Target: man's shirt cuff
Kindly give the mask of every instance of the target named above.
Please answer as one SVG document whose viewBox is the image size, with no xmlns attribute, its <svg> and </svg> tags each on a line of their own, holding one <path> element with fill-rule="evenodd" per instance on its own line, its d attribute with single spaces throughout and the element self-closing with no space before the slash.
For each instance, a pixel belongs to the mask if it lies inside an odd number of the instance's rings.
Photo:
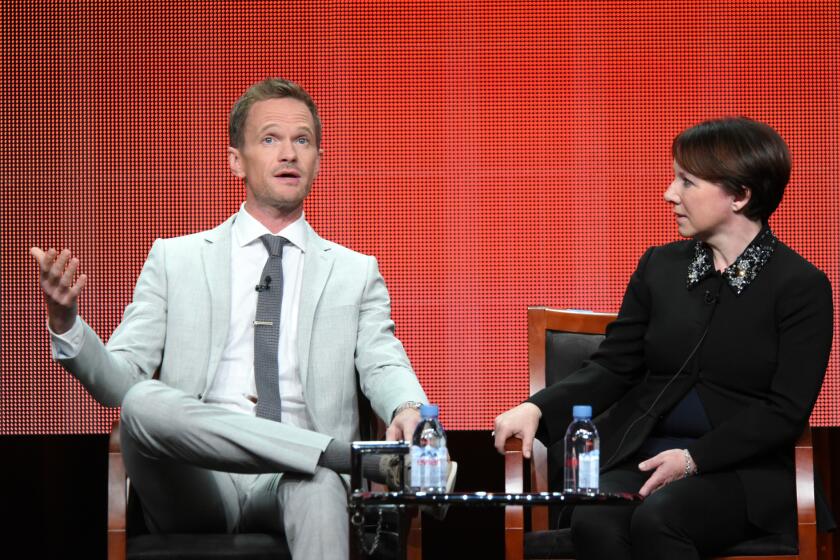
<svg viewBox="0 0 840 560">
<path fill-rule="evenodd" d="M 62 359 L 71 359 L 76 357 L 81 350 L 84 341 L 85 331 L 82 322 L 77 317 L 72 327 L 64 333 L 60 334 L 55 333 L 47 326 L 50 334 L 51 352 L 53 359 L 57 360 Z"/>
</svg>

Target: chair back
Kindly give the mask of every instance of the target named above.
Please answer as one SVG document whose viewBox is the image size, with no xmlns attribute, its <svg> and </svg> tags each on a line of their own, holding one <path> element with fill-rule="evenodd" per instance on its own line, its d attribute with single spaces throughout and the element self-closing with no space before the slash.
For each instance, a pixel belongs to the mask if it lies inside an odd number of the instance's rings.
<svg viewBox="0 0 840 560">
<path fill-rule="evenodd" d="M 529 307 L 528 312 L 528 357 L 531 394 L 560 381 L 581 367 L 602 342 L 607 325 L 616 318 L 616 314 L 600 313 L 578 310 L 559 310 L 542 307 Z M 534 467 L 531 471 L 530 490 L 536 492 L 549 491 L 547 473 L 555 471 L 550 455 L 541 443 L 535 441 L 533 456 Z M 548 530 L 550 514 L 552 527 L 556 527 L 558 511 L 552 508 L 548 512 L 543 508 L 532 508 L 531 530 Z"/>
<path fill-rule="evenodd" d="M 562 380 L 581 367 L 584 362 L 593 354 L 605 337 L 601 334 L 594 334 L 547 330 L 546 334 L 545 363 L 545 385 L 550 386 Z"/>
</svg>

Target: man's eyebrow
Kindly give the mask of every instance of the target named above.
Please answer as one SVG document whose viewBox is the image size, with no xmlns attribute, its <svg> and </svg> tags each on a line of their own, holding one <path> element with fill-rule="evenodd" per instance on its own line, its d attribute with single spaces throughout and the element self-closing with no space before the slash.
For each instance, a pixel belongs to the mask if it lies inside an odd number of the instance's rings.
<svg viewBox="0 0 840 560">
<path fill-rule="evenodd" d="M 269 123 L 262 126 L 258 131 L 259 135 L 279 126 L 278 123 Z M 304 132 L 314 136 L 314 132 L 310 126 L 306 125 L 301 125 L 297 127 L 296 132 Z"/>
</svg>

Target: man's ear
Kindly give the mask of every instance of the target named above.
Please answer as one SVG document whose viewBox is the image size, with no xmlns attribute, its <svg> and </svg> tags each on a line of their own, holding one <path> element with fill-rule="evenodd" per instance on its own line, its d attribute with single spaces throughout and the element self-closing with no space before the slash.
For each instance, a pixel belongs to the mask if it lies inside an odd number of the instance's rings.
<svg viewBox="0 0 840 560">
<path fill-rule="evenodd" d="M 322 160 L 324 154 L 324 150 L 321 148 L 319 148 L 318 153 L 318 158 L 316 162 L 314 177 L 317 177 L 320 171 L 320 166 L 321 158 Z"/>
<path fill-rule="evenodd" d="M 751 188 L 742 185 L 743 191 L 733 197 L 732 208 L 734 212 L 739 212 L 743 210 L 747 205 L 751 199 Z"/>
<path fill-rule="evenodd" d="M 245 176 L 244 168 L 243 170 L 242 166 L 242 162 L 239 150 L 233 147 L 228 147 L 228 157 L 229 167 L 233 175 L 244 180 Z"/>
</svg>

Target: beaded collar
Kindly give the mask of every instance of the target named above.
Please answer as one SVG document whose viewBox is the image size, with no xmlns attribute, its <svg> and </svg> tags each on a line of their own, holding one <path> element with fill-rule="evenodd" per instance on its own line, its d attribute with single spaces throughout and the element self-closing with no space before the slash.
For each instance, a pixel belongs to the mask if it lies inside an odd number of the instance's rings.
<svg viewBox="0 0 840 560">
<path fill-rule="evenodd" d="M 769 227 L 765 226 L 762 230 L 737 259 L 721 273 L 723 277 L 736 295 L 740 295 L 756 277 L 775 250 L 778 240 Z M 687 288 L 690 289 L 697 285 L 700 281 L 714 273 L 713 258 L 711 250 L 706 244 L 697 240 L 694 245 L 695 256 L 688 268 L 687 283 Z"/>
</svg>

